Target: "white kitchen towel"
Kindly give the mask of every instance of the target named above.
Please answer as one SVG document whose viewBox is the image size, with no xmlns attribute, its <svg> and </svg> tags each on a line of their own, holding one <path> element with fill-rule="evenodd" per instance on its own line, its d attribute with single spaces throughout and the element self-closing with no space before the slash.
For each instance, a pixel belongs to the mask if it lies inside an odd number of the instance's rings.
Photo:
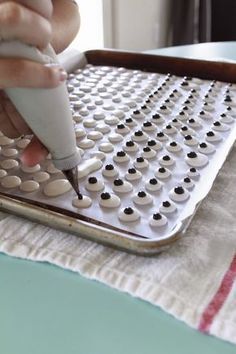
<svg viewBox="0 0 236 354">
<path fill-rule="evenodd" d="M 200 330 L 236 344 L 236 198 L 236 149 L 234 148 L 217 178 L 212 190 L 199 209 L 185 236 L 168 250 L 157 256 L 147 258 L 128 254 L 61 232 L 12 216 L 8 216 L 0 222 L 0 251 L 10 255 L 37 261 L 45 261 L 79 273 L 88 278 L 95 279 L 121 291 L 125 292 L 156 305 L 191 326 Z"/>
</svg>

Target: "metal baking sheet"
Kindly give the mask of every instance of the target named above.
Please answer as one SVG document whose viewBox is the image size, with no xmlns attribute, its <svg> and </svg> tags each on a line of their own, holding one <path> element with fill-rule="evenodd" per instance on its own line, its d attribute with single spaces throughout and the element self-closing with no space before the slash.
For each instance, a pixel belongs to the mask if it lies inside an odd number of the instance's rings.
<svg viewBox="0 0 236 354">
<path fill-rule="evenodd" d="M 171 226 L 167 233 L 162 237 L 155 238 L 155 233 L 150 237 L 145 238 L 145 232 L 139 233 L 137 229 L 133 228 L 132 232 L 118 224 L 114 227 L 105 222 L 103 217 L 94 219 L 92 214 L 68 212 L 54 205 L 48 206 L 47 200 L 43 199 L 31 202 L 31 200 L 23 196 L 19 191 L 13 194 L 2 192 L 0 201 L 2 209 L 9 211 L 66 231 L 72 232 L 80 236 L 88 238 L 108 245 L 139 254 L 150 255 L 162 251 L 177 239 L 183 235 L 198 206 L 208 193 L 234 142 L 236 134 L 236 125 L 229 132 L 223 134 L 224 142 L 220 151 L 211 158 L 211 162 L 204 170 L 204 176 L 200 176 L 207 182 L 195 188 L 194 198 L 189 201 L 188 208 L 184 208 L 177 223 Z M 75 69 L 81 67 L 87 62 L 94 65 L 111 65 L 115 62 L 116 66 L 131 67 L 133 60 L 134 69 L 142 70 L 142 62 L 145 66 L 144 71 L 157 72 L 154 66 L 153 57 L 159 60 L 158 65 L 158 70 L 163 62 L 163 68 L 159 72 L 171 72 L 168 67 L 169 58 L 161 57 L 159 59 L 154 56 L 130 53 L 125 53 L 101 51 L 95 51 L 79 56 L 76 64 L 76 55 L 66 58 L 67 69 Z M 217 73 L 218 67 L 218 63 L 208 64 L 209 69 L 206 73 L 205 63 L 201 61 L 196 61 L 176 59 L 177 66 L 174 65 L 174 61 L 171 63 L 174 74 L 180 74 L 180 68 L 182 64 L 182 71 L 185 65 L 186 70 L 181 72 L 182 77 L 186 71 L 189 75 L 210 79 L 218 79 Z M 231 75 L 231 80 L 236 81 L 235 69 L 234 64 L 225 64 L 225 69 L 229 69 L 235 75 Z M 221 71 L 219 79 L 223 79 Z M 196 111 L 200 109 L 196 105 Z M 221 113 L 220 110 L 215 112 Z"/>
</svg>

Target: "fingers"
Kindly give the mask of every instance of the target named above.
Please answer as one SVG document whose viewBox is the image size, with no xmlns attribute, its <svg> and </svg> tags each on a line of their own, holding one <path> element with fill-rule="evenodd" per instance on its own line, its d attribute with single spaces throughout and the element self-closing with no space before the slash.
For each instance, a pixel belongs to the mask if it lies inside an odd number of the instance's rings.
<svg viewBox="0 0 236 354">
<path fill-rule="evenodd" d="M 0 87 L 3 88 L 15 87 L 48 88 L 52 88 L 57 86 L 61 83 L 65 81 L 67 76 L 66 72 L 58 65 L 50 66 L 46 66 L 32 61 L 21 59 L 0 59 Z"/>
<path fill-rule="evenodd" d="M 32 133 L 31 131 L 10 101 L 3 92 L 0 92 L 0 125 L 2 133 L 8 137 L 14 139 L 19 137 L 19 136 Z M 35 137 L 33 137 L 30 143 L 22 153 L 21 160 L 25 165 L 29 166 L 33 166 L 45 159 L 48 155 L 48 151 L 39 140 Z"/>
<path fill-rule="evenodd" d="M 12 1 L 11 1 L 0 4 L 0 37 L 5 40 L 13 39 L 17 39 L 26 43 L 40 48 L 44 48 L 50 42 L 51 36 L 51 26 L 49 21 L 35 12 L 23 6 Z"/>
<path fill-rule="evenodd" d="M 51 1 L 45 0 L 21 0 L 20 2 L 22 5 L 27 7 L 38 13 L 42 16 L 48 19 L 50 19 L 52 15 L 53 10 L 53 6 Z"/>
<path fill-rule="evenodd" d="M 35 137 L 33 137 L 31 141 L 27 147 L 26 147 L 21 156 L 21 160 L 23 164 L 30 167 L 35 165 L 39 163 L 44 160 L 47 156 L 48 155 L 48 151 L 42 143 Z"/>
</svg>

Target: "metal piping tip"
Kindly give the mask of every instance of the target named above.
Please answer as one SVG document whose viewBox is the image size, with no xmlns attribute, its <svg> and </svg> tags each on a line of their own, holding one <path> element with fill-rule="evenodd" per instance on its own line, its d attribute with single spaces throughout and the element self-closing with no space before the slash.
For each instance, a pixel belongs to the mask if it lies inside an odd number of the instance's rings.
<svg viewBox="0 0 236 354">
<path fill-rule="evenodd" d="M 62 171 L 65 176 L 72 186 L 76 193 L 79 199 L 81 199 L 83 198 L 81 192 L 80 194 L 78 178 L 78 173 L 77 166 L 71 169 Z"/>
</svg>

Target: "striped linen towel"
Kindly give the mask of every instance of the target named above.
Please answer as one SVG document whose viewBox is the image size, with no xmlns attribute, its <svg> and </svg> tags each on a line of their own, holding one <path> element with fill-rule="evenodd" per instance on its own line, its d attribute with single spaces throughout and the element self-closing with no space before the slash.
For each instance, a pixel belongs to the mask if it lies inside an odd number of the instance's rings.
<svg viewBox="0 0 236 354">
<path fill-rule="evenodd" d="M 164 253 L 149 258 L 131 255 L 102 246 L 66 233 L 61 232 L 12 216 L 6 216 L 0 223 L 0 251 L 10 255 L 36 261 L 45 261 L 79 273 L 88 278 L 95 279 L 121 291 L 150 302 L 196 329 L 236 344 L 236 198 L 236 147 L 231 152 L 214 185 L 212 190 L 200 207 L 185 236 Z"/>
</svg>

